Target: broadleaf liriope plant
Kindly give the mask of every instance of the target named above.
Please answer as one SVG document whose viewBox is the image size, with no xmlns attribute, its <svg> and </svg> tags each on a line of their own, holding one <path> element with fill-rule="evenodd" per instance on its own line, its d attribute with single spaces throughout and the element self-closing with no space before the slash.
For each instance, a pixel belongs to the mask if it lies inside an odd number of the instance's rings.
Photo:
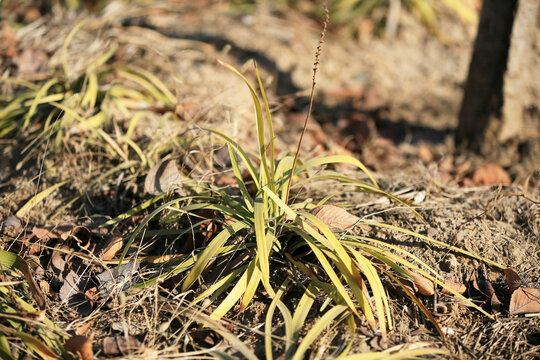
<svg viewBox="0 0 540 360">
<path fill-rule="evenodd" d="M 273 356 L 273 342 L 283 340 L 286 358 L 301 359 L 325 330 L 331 325 L 346 321 L 351 334 L 355 334 L 356 318 L 364 317 L 372 329 L 379 329 L 384 340 L 388 329 L 392 329 L 392 318 L 386 291 L 381 280 L 382 273 L 403 287 L 405 291 L 435 325 L 444 341 L 444 335 L 427 309 L 398 279 L 412 279 L 411 273 L 420 275 L 443 287 L 488 316 L 483 310 L 444 284 L 439 275 L 423 261 L 410 252 L 380 240 L 349 233 L 339 234 L 310 211 L 326 202 L 328 197 L 315 204 L 304 201 L 289 202 L 289 193 L 296 178 L 296 185 L 319 181 L 332 181 L 360 192 L 376 194 L 387 197 L 409 207 L 414 214 L 422 218 L 409 204 L 381 189 L 367 168 L 358 160 L 350 156 L 336 155 L 300 162 L 298 158 L 301 139 L 296 154 L 274 155 L 275 138 L 270 108 L 256 63 L 255 72 L 262 101 L 250 81 L 231 65 L 220 61 L 222 65 L 234 72 L 244 81 L 250 92 L 254 106 L 258 145 L 258 161 L 253 161 L 239 143 L 223 132 L 213 129 L 205 129 L 222 139 L 227 147 L 233 173 L 238 186 L 237 194 L 213 184 L 183 178 L 182 186 L 193 193 L 164 203 L 147 216 L 132 234 L 124 249 L 120 262 L 124 259 L 130 246 L 152 218 L 167 211 L 161 223 L 170 223 L 201 209 L 214 210 L 223 220 L 224 228 L 212 238 L 204 248 L 195 250 L 192 254 L 180 255 L 162 265 L 171 265 L 168 271 L 134 286 L 141 288 L 153 285 L 159 280 L 182 272 L 186 273 L 181 286 L 182 293 L 193 289 L 197 294 L 189 307 L 202 310 L 213 307 L 208 321 L 219 320 L 240 302 L 239 311 L 244 311 L 262 286 L 271 301 L 265 320 L 265 355 L 270 360 Z M 303 273 L 309 282 L 293 314 L 281 299 L 292 280 L 287 274 L 284 283 L 276 285 L 271 276 L 273 264 L 284 264 Z M 390 224 L 366 222 L 367 224 L 403 233 L 486 262 L 493 266 L 503 267 L 499 264 L 416 233 Z M 308 170 L 335 163 L 349 164 L 363 172 L 367 178 L 367 182 L 331 171 L 311 177 Z M 300 340 L 300 334 L 307 321 L 307 316 L 317 296 L 322 290 L 328 297 L 323 307 L 333 304 Z M 394 359 L 445 353 L 442 349 L 426 348 L 394 354 Z M 285 336 L 273 337 L 272 320 L 276 307 L 284 318 Z M 111 225 L 163 199 L 165 195 L 160 195 L 107 223 Z M 317 49 L 309 108 L 304 130 L 309 119 L 321 46 L 326 27 L 327 19 Z M 353 336 L 340 355 L 343 359 L 361 359 L 362 356 L 350 354 Z M 174 232 L 180 237 L 209 220 L 204 218 L 190 229 Z M 238 158 L 246 168 L 254 189 L 245 181 Z M 386 358 L 387 354 L 369 354 L 370 359 Z M 375 262 L 391 269 L 382 272 Z M 215 278 L 211 284 L 204 284 L 211 274 Z M 311 256 L 300 258 L 297 254 L 303 251 Z M 211 269 L 216 262 L 222 265 L 222 269 Z M 244 351 L 243 355 L 250 359 L 255 356 Z M 194 284 L 203 284 L 202 292 Z M 234 254 L 236 261 L 230 261 Z"/>
</svg>

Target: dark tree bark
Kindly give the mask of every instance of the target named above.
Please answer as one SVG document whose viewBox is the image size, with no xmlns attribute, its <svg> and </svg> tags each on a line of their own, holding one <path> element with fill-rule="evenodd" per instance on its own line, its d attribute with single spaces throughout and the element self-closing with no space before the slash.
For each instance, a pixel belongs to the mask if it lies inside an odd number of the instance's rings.
<svg viewBox="0 0 540 360">
<path fill-rule="evenodd" d="M 475 42 L 459 118 L 459 122 L 456 134 L 456 145 L 478 152 L 485 152 L 486 141 L 493 138 L 492 130 L 489 126 L 493 115 L 500 116 L 503 100 L 503 80 L 506 67 L 514 16 L 517 6 L 517 0 L 490 1 L 483 1 L 477 36 Z"/>
</svg>

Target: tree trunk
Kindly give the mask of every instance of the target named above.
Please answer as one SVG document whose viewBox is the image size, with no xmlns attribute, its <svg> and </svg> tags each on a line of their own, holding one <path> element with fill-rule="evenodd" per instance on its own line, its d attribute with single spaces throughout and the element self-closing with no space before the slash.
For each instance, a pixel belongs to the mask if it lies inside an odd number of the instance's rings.
<svg viewBox="0 0 540 360">
<path fill-rule="evenodd" d="M 503 142 L 518 137 L 523 131 L 524 126 L 523 119 L 523 109 L 530 104 L 533 104 L 535 100 L 528 88 L 528 84 L 530 75 L 527 70 L 531 63 L 532 49 L 536 27 L 537 18 L 540 2 L 539 0 L 520 0 L 515 18 L 511 37 L 509 55 L 503 89 L 504 103 L 503 107 L 501 128 L 498 137 L 499 142 Z"/>
<path fill-rule="evenodd" d="M 456 144 L 471 150 L 484 153 L 491 144 L 492 140 L 496 138 L 492 124 L 493 115 L 500 115 L 503 99 L 503 79 L 506 68 L 511 33 L 514 20 L 514 15 L 517 5 L 517 0 L 489 1 L 483 3 L 478 29 L 463 98 L 456 135 Z"/>
</svg>

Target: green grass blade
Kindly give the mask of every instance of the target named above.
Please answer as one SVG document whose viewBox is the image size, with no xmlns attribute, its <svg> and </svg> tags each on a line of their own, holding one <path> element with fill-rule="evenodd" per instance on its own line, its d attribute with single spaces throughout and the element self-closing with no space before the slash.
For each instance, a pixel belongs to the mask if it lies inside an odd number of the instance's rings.
<svg viewBox="0 0 540 360">
<path fill-rule="evenodd" d="M 263 283 L 270 295 L 274 293 L 270 285 L 269 278 L 270 280 L 270 269 L 269 262 L 271 246 L 268 245 L 265 224 L 265 211 L 267 207 L 263 200 L 263 196 L 257 196 L 255 200 L 254 211 L 254 224 L 258 255 L 258 261 Z"/>
<path fill-rule="evenodd" d="M 88 80 L 88 84 L 84 95 L 81 100 L 81 106 L 85 107 L 89 107 L 90 109 L 94 108 L 97 101 L 98 93 L 98 79 L 96 73 L 91 73 L 87 76 Z"/>
<path fill-rule="evenodd" d="M 0 330 L 3 334 L 17 337 L 23 341 L 27 347 L 33 351 L 46 360 L 56 360 L 61 358 L 53 352 L 50 348 L 37 338 L 24 332 L 17 331 L 10 328 L 1 324 L 0 325 Z"/>
<path fill-rule="evenodd" d="M 233 308 L 245 292 L 248 284 L 249 278 L 250 269 L 254 269 L 257 265 L 255 260 L 252 260 L 249 265 L 247 270 L 243 274 L 239 280 L 228 294 L 227 296 L 214 311 L 210 314 L 210 318 L 214 320 L 218 320 L 222 318 L 231 308 Z"/>
<path fill-rule="evenodd" d="M 293 317 L 291 321 L 291 338 L 290 347 L 286 350 L 286 354 L 285 358 L 290 359 L 295 351 L 302 328 L 305 326 L 305 321 L 319 291 L 318 287 L 317 287 L 313 281 L 311 281 L 306 290 L 300 300 L 295 310 Z"/>
<path fill-rule="evenodd" d="M 275 140 L 275 136 L 273 128 L 273 123 L 271 114 L 268 102 L 259 72 L 256 62 L 254 62 L 256 75 L 264 105 L 266 113 L 270 140 L 269 144 L 270 154 L 270 178 L 273 184 L 276 178 L 274 177 L 275 165 L 275 150 L 274 146 Z M 277 190 L 271 186 L 270 187 L 273 191 Z"/>
<path fill-rule="evenodd" d="M 5 336 L 1 333 L 0 334 L 0 358 L 1 358 L 5 360 L 15 360 L 15 359 L 12 354 L 10 349 L 9 344 Z"/>
<path fill-rule="evenodd" d="M 496 267 L 500 269 L 504 269 L 507 267 L 496 262 L 486 258 L 467 251 L 463 249 L 453 246 L 447 244 L 424 235 L 419 234 L 413 231 L 392 225 L 383 223 L 373 222 L 365 222 L 366 224 L 379 227 L 386 228 L 406 234 L 426 241 L 436 245 L 443 248 L 448 249 L 453 251 L 481 261 L 491 266 Z"/>
<path fill-rule="evenodd" d="M 45 83 L 39 90 L 35 96 L 31 105 L 24 119 L 24 122 L 21 130 L 25 130 L 29 124 L 32 117 L 36 112 L 36 111 L 41 99 L 46 96 L 49 89 L 59 81 L 55 78 L 52 78 Z"/>
<path fill-rule="evenodd" d="M 380 188 L 368 169 L 358 160 L 350 156 L 342 155 L 334 155 L 308 161 L 303 164 L 296 169 L 294 173 L 300 173 L 305 170 L 309 168 L 318 166 L 326 164 L 339 163 L 343 163 L 352 165 L 358 168 L 366 174 L 375 187 L 376 188 Z"/>
<path fill-rule="evenodd" d="M 307 224 L 288 206 L 274 193 L 266 186 L 262 188 L 268 195 L 288 216 L 296 221 L 305 231 L 297 232 L 301 235 L 317 257 L 322 266 L 331 280 L 337 291 L 350 308 L 353 313 L 358 316 L 359 315 L 352 301 L 340 280 L 325 256 L 318 246 L 311 240 L 310 236 L 320 241 L 327 242 L 317 231 Z M 351 279 L 350 273 L 344 275 L 351 281 L 350 285 L 354 286 L 356 280 Z M 365 314 L 369 321 L 373 321 L 372 314 L 368 312 Z M 339 266 L 344 264 L 343 268 L 347 267 L 344 259 L 337 264 Z M 351 259 L 346 253 L 346 258 Z"/>
<path fill-rule="evenodd" d="M 390 329 L 392 328 L 390 308 L 384 287 L 376 270 L 369 260 L 353 249 L 349 247 L 348 251 L 353 255 L 360 270 L 365 276 L 372 291 L 372 299 L 374 300 L 380 329 L 384 335 L 386 332 L 386 325 L 387 321 Z"/>
<path fill-rule="evenodd" d="M 262 274 L 258 266 L 254 266 L 252 267 L 248 267 L 247 272 L 248 281 L 246 287 L 244 294 L 240 303 L 240 307 L 239 312 L 244 311 L 249 304 L 253 298 L 255 294 L 259 284 L 262 279 Z M 257 264 L 258 262 L 259 255 L 256 255 L 254 264 Z"/>
<path fill-rule="evenodd" d="M 196 262 L 191 270 L 186 277 L 182 285 L 182 292 L 183 292 L 190 288 L 202 273 L 204 269 L 212 257 L 216 255 L 216 254 L 226 241 L 237 232 L 251 226 L 250 224 L 243 222 L 236 222 L 223 230 L 217 235 L 214 238 L 206 247 L 201 255 L 200 259 Z"/>
<path fill-rule="evenodd" d="M 259 155 L 261 163 L 260 168 L 260 176 L 261 186 L 267 185 L 270 181 L 270 175 L 266 153 L 264 122 L 261 105 L 256 93 L 254 89 L 248 80 L 237 70 L 232 66 L 224 62 L 218 60 L 219 63 L 235 73 L 244 80 L 250 91 L 255 109 L 257 134 L 259 150 Z"/>
<path fill-rule="evenodd" d="M 248 156 L 239 144 L 235 141 L 225 134 L 217 130 L 208 128 L 202 129 L 208 131 L 217 135 L 224 139 L 228 144 L 230 144 L 235 151 L 246 165 L 249 172 L 258 189 L 260 189 L 259 177 L 252 162 L 250 161 Z"/>
<path fill-rule="evenodd" d="M 15 215 L 20 218 L 25 217 L 29 211 L 35 207 L 39 203 L 42 201 L 54 191 L 70 181 L 71 180 L 67 180 L 56 184 L 42 191 L 34 196 L 27 202 L 17 211 Z"/>
<path fill-rule="evenodd" d="M 128 69 L 124 70 L 119 69 L 117 72 L 118 76 L 126 79 L 130 80 L 139 85 L 150 94 L 152 98 L 163 103 L 167 106 L 171 106 L 175 103 L 174 99 L 171 103 L 170 99 L 154 86 L 150 81 L 145 78 L 130 71 Z"/>
<path fill-rule="evenodd" d="M 313 344 L 322 331 L 328 327 L 334 319 L 343 313 L 348 310 L 347 306 L 341 305 L 336 305 L 325 313 L 315 324 L 308 332 L 302 341 L 299 345 L 297 350 L 291 360 L 299 360 L 303 359 L 306 352 Z"/>
<path fill-rule="evenodd" d="M 173 106 L 177 102 L 176 98 L 162 82 L 154 75 L 150 72 L 142 68 L 138 67 L 131 67 L 130 70 L 139 74 L 150 81 L 150 83 L 154 85 L 164 96 L 166 100 L 164 103 L 169 106 Z"/>
<path fill-rule="evenodd" d="M 117 270 L 118 272 L 124 259 L 127 253 L 133 242 L 137 237 L 138 235 L 147 224 L 152 219 L 158 214 L 163 211 L 168 207 L 180 201 L 189 199 L 192 197 L 187 197 L 177 198 L 166 203 L 161 205 L 156 209 L 148 216 L 144 218 L 142 222 L 139 224 L 130 237 L 127 242 L 120 257 L 118 264 Z"/>
<path fill-rule="evenodd" d="M 276 293 L 267 311 L 265 319 L 265 352 L 267 360 L 273 360 L 272 347 L 272 321 L 275 309 L 281 301 L 280 299 L 283 295 L 290 281 L 290 277 L 287 277 Z M 291 317 L 290 313 L 286 307 L 283 313 L 285 319 L 286 329 L 286 339 L 289 340 L 290 338 L 290 331 Z"/>
<path fill-rule="evenodd" d="M 235 278 L 245 271 L 248 266 L 244 265 L 224 276 L 218 281 L 194 299 L 194 302 L 197 302 L 209 296 L 215 297 L 222 293 Z"/>
<path fill-rule="evenodd" d="M 71 41 L 74 36 L 84 25 L 87 21 L 87 19 L 85 19 L 80 22 L 70 31 L 63 44 L 62 49 L 61 55 L 64 73 L 65 78 L 69 80 L 71 75 L 70 72 L 68 65 L 68 48 Z"/>
<path fill-rule="evenodd" d="M 242 176 L 237 159 L 232 146 L 230 143 L 227 143 L 227 146 L 231 162 L 232 169 L 237 182 L 241 193 L 247 208 L 250 212 L 253 211 L 253 207 L 251 203 L 253 201 L 251 196 L 248 191 L 242 178 Z"/>
</svg>

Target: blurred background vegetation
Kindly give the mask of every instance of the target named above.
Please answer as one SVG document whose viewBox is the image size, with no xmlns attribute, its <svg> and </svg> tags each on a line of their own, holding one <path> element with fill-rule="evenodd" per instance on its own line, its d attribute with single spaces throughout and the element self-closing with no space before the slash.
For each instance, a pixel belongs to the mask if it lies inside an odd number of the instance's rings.
<svg viewBox="0 0 540 360">
<path fill-rule="evenodd" d="M 461 21 L 466 23 L 477 22 L 478 12 L 481 6 L 481 0 L 328 0 L 327 5 L 330 12 L 331 23 L 333 27 L 343 28 L 352 35 L 357 35 L 365 19 L 369 19 L 375 34 L 387 37 L 392 37 L 396 30 L 397 22 L 400 12 L 405 11 L 413 13 L 437 36 L 444 39 L 444 35 L 439 32 L 437 24 L 441 14 L 451 14 Z M 92 12 L 98 12 L 110 2 L 106 0 L 37 0 L 33 1 L 11 0 L 2 0 L 1 4 L 2 18 L 11 17 L 16 17 L 19 22 L 26 22 L 51 11 L 56 6 L 76 11 L 85 10 Z M 275 13 L 285 13 L 292 9 L 305 14 L 315 19 L 322 20 L 324 13 L 323 1 L 311 0 L 228 0 L 224 1 L 214 0 L 204 0 L 210 4 L 228 6 L 233 11 L 248 13 L 263 7 Z M 153 0 L 129 0 L 138 3 L 151 3 Z M 171 3 L 187 3 L 190 1 L 180 0 L 170 0 Z"/>
</svg>

